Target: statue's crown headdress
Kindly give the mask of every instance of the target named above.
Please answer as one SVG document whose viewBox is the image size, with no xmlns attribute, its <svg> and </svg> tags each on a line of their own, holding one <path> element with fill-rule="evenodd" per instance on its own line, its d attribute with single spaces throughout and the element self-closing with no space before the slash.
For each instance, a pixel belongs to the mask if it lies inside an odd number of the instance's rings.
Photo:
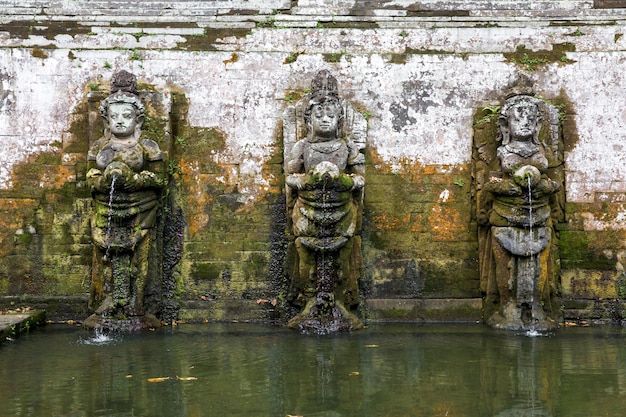
<svg viewBox="0 0 626 417">
<path fill-rule="evenodd" d="M 328 70 L 320 70 L 313 79 L 311 83 L 311 93 L 313 96 L 322 95 L 329 95 L 333 96 L 338 97 L 338 92 L 337 79 L 333 76 L 332 76 Z"/>
<path fill-rule="evenodd" d="M 533 86 L 533 81 L 527 75 L 522 75 L 510 85 L 506 93 L 506 100 L 514 96 L 534 96 L 535 94 Z"/>
<path fill-rule="evenodd" d="M 121 71 L 114 73 L 111 80 L 111 94 L 115 93 L 119 91 L 131 93 L 137 95 L 138 93 L 137 80 L 135 75 L 125 70 L 121 70 Z"/>
<path fill-rule="evenodd" d="M 111 80 L 111 93 L 100 103 L 99 112 L 104 119 L 108 119 L 108 108 L 111 103 L 127 103 L 132 105 L 136 108 L 138 117 L 144 117 L 145 108 L 138 94 L 137 80 L 135 75 L 122 69 L 121 71 L 114 73 Z"/>
</svg>

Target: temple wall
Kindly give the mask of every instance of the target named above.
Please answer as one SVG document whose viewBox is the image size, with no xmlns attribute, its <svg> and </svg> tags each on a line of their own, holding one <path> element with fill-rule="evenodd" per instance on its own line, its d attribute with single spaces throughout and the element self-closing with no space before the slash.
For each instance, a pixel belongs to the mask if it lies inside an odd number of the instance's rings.
<svg viewBox="0 0 626 417">
<path fill-rule="evenodd" d="M 626 7 L 618 1 L 338 1 L 145 1 L 89 2 L 89 9 L 73 1 L 4 1 L 0 24 L 0 291 L 5 303 L 38 300 L 50 306 L 61 299 L 82 307 L 88 287 L 92 253 L 89 226 L 90 196 L 85 181 L 87 148 L 95 138 L 89 126 L 99 123 L 88 94 L 107 90 L 112 73 L 123 68 L 134 73 L 144 88 L 164 92 L 171 97 L 170 190 L 183 214 L 185 226 L 182 258 L 176 269 L 183 319 L 260 319 L 272 317 L 272 300 L 281 299 L 285 217 L 282 157 L 282 113 L 305 93 L 314 74 L 326 68 L 338 79 L 340 94 L 354 105 L 369 121 L 363 232 L 364 273 L 361 285 L 372 318 L 480 318 L 477 229 L 473 199 L 472 137 L 485 108 L 501 104 L 511 83 L 525 75 L 533 81 L 536 94 L 561 109 L 565 180 L 565 221 L 558 224 L 561 292 L 566 312 L 576 318 L 621 317 L 622 312 L 601 307 L 600 299 L 618 300 L 625 297 L 626 177 Z"/>
</svg>

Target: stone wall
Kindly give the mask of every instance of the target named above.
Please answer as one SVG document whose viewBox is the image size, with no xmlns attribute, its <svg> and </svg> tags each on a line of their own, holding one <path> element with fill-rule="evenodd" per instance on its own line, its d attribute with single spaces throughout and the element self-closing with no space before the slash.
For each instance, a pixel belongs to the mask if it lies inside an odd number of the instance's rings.
<svg viewBox="0 0 626 417">
<path fill-rule="evenodd" d="M 98 116 L 88 98 L 90 91 L 107 91 L 112 72 L 123 69 L 136 73 L 143 88 L 167 92 L 172 97 L 170 171 L 170 190 L 185 219 L 184 251 L 176 272 L 183 319 L 261 319 L 273 316 L 273 300 L 281 300 L 285 218 L 282 164 L 282 112 L 306 92 L 315 72 L 328 68 L 338 79 L 340 92 L 368 119 L 369 129 L 363 235 L 365 270 L 361 285 L 372 318 L 480 319 L 480 295 L 471 156 L 473 131 L 487 106 L 500 105 L 509 85 L 524 74 L 532 80 L 537 94 L 560 107 L 565 147 L 565 221 L 559 224 L 561 292 L 568 318 L 622 318 L 621 298 L 626 296 L 626 281 L 623 276 L 626 190 L 626 77 L 626 6 L 617 0 L 505 1 L 376 1 L 322 0 L 144 1 L 89 1 L 3 1 L 0 19 L 0 234 L 0 291 L 5 303 L 41 302 L 64 317 L 58 299 L 84 309 L 92 253 L 89 231 L 90 196 L 85 184 L 86 154 Z"/>
</svg>

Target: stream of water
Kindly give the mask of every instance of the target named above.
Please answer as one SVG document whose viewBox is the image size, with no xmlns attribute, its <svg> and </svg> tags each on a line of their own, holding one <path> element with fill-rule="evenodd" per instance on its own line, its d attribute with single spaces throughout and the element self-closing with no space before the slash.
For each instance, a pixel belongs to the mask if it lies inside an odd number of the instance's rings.
<svg viewBox="0 0 626 417">
<path fill-rule="evenodd" d="M 626 409 L 626 329 L 619 327 L 587 328 L 569 328 L 536 337 L 493 330 L 480 325 L 376 325 L 358 332 L 325 336 L 307 336 L 281 328 L 249 324 L 186 325 L 131 335 L 96 335 L 79 328 L 62 325 L 50 325 L 15 341 L 0 346 L 0 416 L 143 416 L 147 417 L 208 416 L 293 416 L 316 417 L 324 416 L 537 417 L 592 417 L 623 416 Z"/>
</svg>

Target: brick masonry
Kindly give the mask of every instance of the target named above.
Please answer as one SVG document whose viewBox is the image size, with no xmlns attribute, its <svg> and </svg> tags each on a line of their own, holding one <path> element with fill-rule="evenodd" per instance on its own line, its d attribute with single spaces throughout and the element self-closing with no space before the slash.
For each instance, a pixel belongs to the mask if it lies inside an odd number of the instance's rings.
<svg viewBox="0 0 626 417">
<path fill-rule="evenodd" d="M 347 1 L 237 1 L 145 1 L 147 2 L 89 2 L 89 9 L 73 1 L 1 1 L 0 30 L 0 212 L 0 294 L 39 297 L 82 295 L 87 291 L 91 256 L 89 232 L 89 193 L 84 184 L 86 153 L 90 137 L 88 92 L 107 89 L 112 72 L 122 69 L 133 71 L 145 86 L 172 94 L 173 161 L 180 173 L 174 176 L 186 223 L 180 294 L 192 318 L 268 318 L 267 304 L 253 301 L 280 297 L 280 244 L 283 188 L 281 130 L 283 109 L 304 92 L 315 72 L 327 68 L 339 79 L 340 93 L 366 115 L 369 125 L 367 177 L 363 234 L 365 269 L 362 287 L 368 299 L 475 299 L 479 296 L 476 225 L 473 218 L 471 152 L 474 114 L 485 106 L 500 104 L 508 85 L 523 74 L 534 80 L 537 95 L 561 105 L 565 147 L 566 221 L 559 225 L 562 294 L 565 301 L 626 297 L 623 275 L 626 186 L 626 80 L 623 75 L 626 58 L 626 8 L 617 1 Z"/>
</svg>

